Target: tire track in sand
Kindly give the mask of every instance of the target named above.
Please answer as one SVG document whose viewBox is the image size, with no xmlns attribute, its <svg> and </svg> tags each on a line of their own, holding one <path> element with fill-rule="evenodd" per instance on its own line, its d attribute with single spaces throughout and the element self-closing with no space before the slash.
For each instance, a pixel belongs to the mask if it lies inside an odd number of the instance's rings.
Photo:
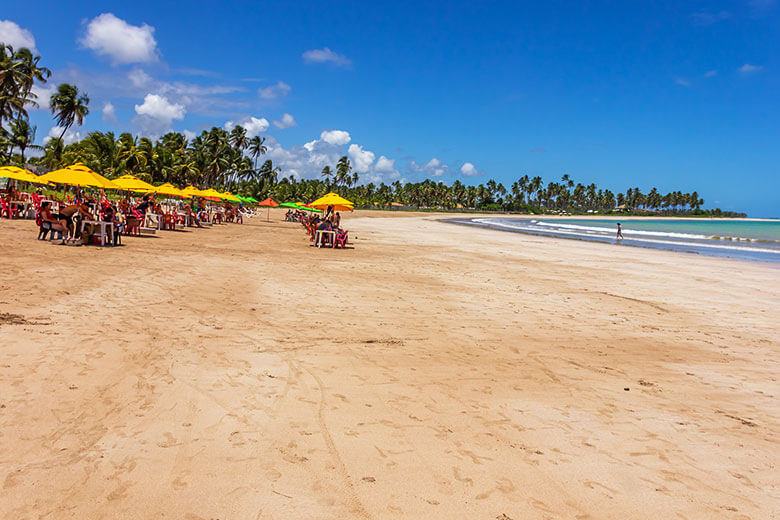
<svg viewBox="0 0 780 520">
<path fill-rule="evenodd" d="M 341 474 L 349 489 L 350 496 L 349 505 L 353 512 L 357 514 L 362 518 L 369 519 L 373 518 L 361 501 L 355 489 L 354 485 L 340 454 L 334 442 L 325 420 L 324 413 L 326 395 L 324 386 L 321 379 L 316 374 L 306 367 L 302 368 L 316 381 L 320 391 L 320 401 L 318 407 L 318 421 L 323 438 L 328 448 L 335 460 L 337 469 Z"/>
</svg>

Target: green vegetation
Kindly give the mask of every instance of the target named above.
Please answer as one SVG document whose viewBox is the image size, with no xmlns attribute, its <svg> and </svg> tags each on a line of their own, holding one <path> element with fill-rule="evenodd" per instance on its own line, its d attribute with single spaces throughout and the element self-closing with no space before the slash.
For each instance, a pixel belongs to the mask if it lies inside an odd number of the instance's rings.
<svg viewBox="0 0 780 520">
<path fill-rule="evenodd" d="M 662 194 L 655 188 L 644 194 L 636 187 L 617 194 L 598 188 L 595 184 L 583 185 L 563 175 L 560 182 L 543 183 L 542 178 L 523 175 L 508 188 L 492 179 L 476 186 L 465 185 L 458 179 L 451 186 L 428 179 L 419 183 L 359 184 L 359 174 L 353 170 L 348 157 L 341 157 L 335 166 L 323 168 L 320 179 L 302 180 L 284 176 L 271 160 L 259 161 L 266 152 L 265 139 L 258 136 L 248 138 L 245 128 L 237 126 L 230 131 L 215 127 L 190 140 L 180 133 L 168 133 L 155 140 L 122 132 L 117 138 L 112 132 L 92 132 L 79 142 L 64 145 L 63 137 L 74 124 L 80 126 L 88 113 L 89 97 L 74 85 L 60 84 L 48 103 L 61 132 L 59 137 L 50 138 L 43 147 L 34 145 L 36 128 L 30 125 L 26 108 L 39 105 L 32 88 L 35 82 L 45 83 L 50 74 L 49 70 L 38 65 L 40 58 L 26 49 L 15 50 L 10 46 L 0 44 L 0 165 L 8 164 L 27 165 L 27 150 L 40 150 L 43 154 L 28 161 L 41 170 L 49 170 L 79 162 L 110 178 L 129 173 L 154 184 L 169 182 L 177 186 L 196 185 L 202 188 L 212 187 L 261 200 L 269 196 L 280 201 L 311 201 L 329 191 L 336 191 L 361 207 L 382 207 L 394 203 L 418 209 L 493 211 L 535 213 L 609 213 L 617 211 L 629 214 L 727 216 L 745 216 L 719 210 L 702 210 L 703 201 L 696 192 L 684 193 L 678 191 Z"/>
</svg>

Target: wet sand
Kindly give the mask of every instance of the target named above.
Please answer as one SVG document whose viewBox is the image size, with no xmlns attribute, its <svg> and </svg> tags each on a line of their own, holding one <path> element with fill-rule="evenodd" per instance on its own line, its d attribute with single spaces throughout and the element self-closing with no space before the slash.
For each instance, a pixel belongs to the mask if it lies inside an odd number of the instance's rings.
<svg viewBox="0 0 780 520">
<path fill-rule="evenodd" d="M 36 241 L 33 222 L 0 220 L 0 487 L 0 518 L 177 518 L 190 519 L 382 518 L 589 519 L 664 518 L 772 518 L 780 508 L 780 384 L 780 269 L 773 265 L 460 227 L 436 221 L 433 215 L 390 218 L 379 212 L 344 217 L 355 247 L 347 250 L 315 250 L 298 224 L 279 222 L 282 212 L 272 210 L 269 224 L 264 213 L 244 224 L 129 238 L 118 248 L 56 246 Z"/>
</svg>

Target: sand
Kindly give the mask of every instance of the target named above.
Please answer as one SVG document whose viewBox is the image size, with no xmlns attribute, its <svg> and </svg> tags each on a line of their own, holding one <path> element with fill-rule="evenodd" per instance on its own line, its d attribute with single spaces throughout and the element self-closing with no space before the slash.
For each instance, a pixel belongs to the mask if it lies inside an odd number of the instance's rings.
<svg viewBox="0 0 780 520">
<path fill-rule="evenodd" d="M 313 250 L 299 225 L 281 222 L 276 210 L 270 223 L 257 216 L 244 224 L 126 239 L 122 248 L 56 246 L 36 241 L 32 221 L 0 221 L 0 518 L 352 519 L 416 518 L 477 519 L 775 518 L 780 510 L 780 384 L 780 269 L 774 265 L 457 227 L 431 215 L 389 219 L 379 212 L 345 217 L 355 249 Z"/>
</svg>

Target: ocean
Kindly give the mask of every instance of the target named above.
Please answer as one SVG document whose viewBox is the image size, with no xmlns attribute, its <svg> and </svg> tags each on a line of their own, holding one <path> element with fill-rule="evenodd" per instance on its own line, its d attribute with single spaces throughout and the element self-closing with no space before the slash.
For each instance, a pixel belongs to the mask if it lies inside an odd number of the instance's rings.
<svg viewBox="0 0 780 520">
<path fill-rule="evenodd" d="M 780 220 L 753 221 L 722 219 L 652 219 L 623 220 L 619 218 L 589 219 L 565 219 L 490 217 L 488 218 L 450 219 L 451 222 L 481 226 L 508 231 L 616 244 L 617 223 L 621 222 L 624 239 L 619 241 L 620 245 L 671 250 L 747 260 L 770 262 L 780 262 Z"/>
</svg>

